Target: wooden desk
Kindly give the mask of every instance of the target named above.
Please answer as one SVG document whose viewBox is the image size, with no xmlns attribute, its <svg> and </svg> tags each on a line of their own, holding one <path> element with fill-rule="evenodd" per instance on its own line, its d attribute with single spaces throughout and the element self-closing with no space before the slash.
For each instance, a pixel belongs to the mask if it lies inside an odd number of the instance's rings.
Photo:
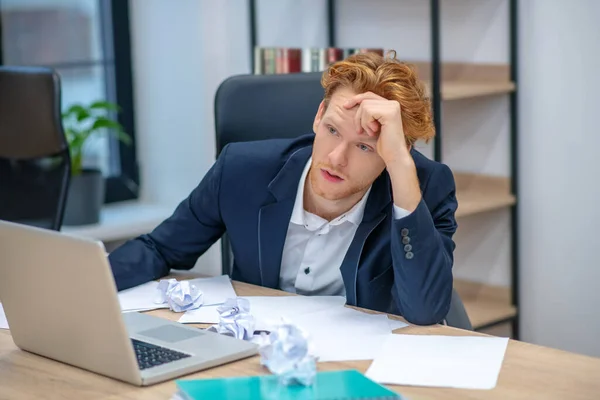
<svg viewBox="0 0 600 400">
<path fill-rule="evenodd" d="M 466 390 L 392 386 L 392 388 L 412 400 L 423 399 L 561 399 L 600 399 L 600 359 L 570 353 L 510 340 L 496 389 L 490 390 Z M 169 399 L 176 390 L 174 381 L 167 382 L 144 388 L 139 388 L 72 367 L 19 350 L 13 343 L 9 331 L 0 330 L 0 399 L 113 399 L 137 399 L 162 400 Z M 269 374 L 260 366 L 258 356 L 189 375 L 184 378 L 201 378 Z M 415 334 L 468 335 L 474 333 L 443 326 L 432 326 L 428 327 L 410 326 L 395 332 Z M 319 370 L 329 370 L 353 368 L 365 372 L 371 362 L 365 361 L 318 363 Z M 238 295 L 284 295 L 282 292 L 235 282 L 234 287 Z M 155 310 L 151 314 L 175 320 L 180 316 L 167 310 Z"/>
</svg>

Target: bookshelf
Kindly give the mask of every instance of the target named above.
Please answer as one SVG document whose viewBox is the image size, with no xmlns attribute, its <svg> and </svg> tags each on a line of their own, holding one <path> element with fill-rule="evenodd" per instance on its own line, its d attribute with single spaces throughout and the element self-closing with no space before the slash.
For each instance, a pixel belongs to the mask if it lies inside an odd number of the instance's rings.
<svg viewBox="0 0 600 400">
<path fill-rule="evenodd" d="M 473 326 L 478 330 L 483 330 L 504 323 L 511 322 L 517 314 L 517 309 L 511 302 L 511 294 L 509 288 L 501 287 L 462 280 L 455 281 L 455 288 L 460 295 Z"/>
<path fill-rule="evenodd" d="M 512 93 L 517 86 L 509 79 L 507 65 L 483 65 L 460 63 L 442 63 L 441 68 L 441 73 L 444 78 L 441 83 L 441 99 L 447 101 Z M 383 55 L 388 50 L 379 48 L 292 48 L 254 47 L 253 70 L 255 74 L 273 74 L 323 71 L 329 63 L 341 60 L 351 54 L 371 51 Z M 427 62 L 406 60 L 415 66 L 430 95 L 433 96 L 433 89 L 430 66 Z"/>
<path fill-rule="evenodd" d="M 482 102 L 504 96 L 508 101 L 509 176 L 503 176 L 481 171 L 464 172 L 449 163 L 455 177 L 459 207 L 456 214 L 460 230 L 461 220 L 472 218 L 493 218 L 494 211 L 507 210 L 510 221 L 510 255 L 510 284 L 501 286 L 493 283 L 482 283 L 463 276 L 455 279 L 455 288 L 461 297 L 475 330 L 483 331 L 500 326 L 510 325 L 510 336 L 519 339 L 518 314 L 518 238 L 517 189 L 518 185 L 517 146 L 517 31 L 517 0 L 505 0 L 508 7 L 509 61 L 500 63 L 468 62 L 452 62 L 442 61 L 441 50 L 441 13 L 440 0 L 429 0 L 429 57 L 402 59 L 416 66 L 420 77 L 426 85 L 432 101 L 434 121 L 437 133 L 433 143 L 432 158 L 444 163 L 443 143 L 452 143 L 453 135 L 446 135 L 442 118 L 442 109 L 446 103 L 476 100 Z M 326 46 L 318 47 L 260 47 L 257 40 L 256 0 L 249 0 L 252 58 L 251 70 L 258 74 L 324 71 L 329 63 L 343 58 L 355 52 L 375 51 L 384 54 L 388 48 L 356 48 L 336 47 L 349 32 L 341 28 L 340 22 L 341 8 L 349 4 L 334 0 L 325 0 Z M 375 0 L 368 9 L 362 8 L 358 19 L 367 25 L 373 20 L 372 7 L 380 7 L 389 13 L 389 4 Z M 345 24 L 356 27 L 357 19 Z M 444 40 L 452 39 L 453 35 L 444 35 Z M 357 0 L 353 4 L 365 5 Z"/>
<path fill-rule="evenodd" d="M 455 177 L 459 207 L 456 213 L 456 218 L 462 218 L 477 214 L 512 206 L 516 204 L 516 198 L 511 192 L 511 181 L 509 178 L 493 176 L 488 176 L 480 174 L 454 173 Z"/>
</svg>

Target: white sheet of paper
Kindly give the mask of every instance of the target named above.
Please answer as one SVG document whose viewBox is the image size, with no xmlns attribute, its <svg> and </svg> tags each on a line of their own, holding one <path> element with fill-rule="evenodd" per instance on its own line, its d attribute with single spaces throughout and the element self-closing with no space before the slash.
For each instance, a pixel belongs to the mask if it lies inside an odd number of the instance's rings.
<svg viewBox="0 0 600 400">
<path fill-rule="evenodd" d="M 496 386 L 509 338 L 493 337 L 418 335 L 390 334 L 385 340 L 378 353 L 365 375 L 381 384 L 391 384 L 436 387 L 462 388 L 469 389 L 491 389 Z"/>
<path fill-rule="evenodd" d="M 190 280 L 190 283 L 195 284 L 203 293 L 203 305 L 209 306 L 222 304 L 229 298 L 233 298 L 237 297 L 229 276 L 225 275 L 208 278 L 201 278 Z"/>
<path fill-rule="evenodd" d="M 393 319 L 389 319 L 389 323 L 391 331 L 393 331 L 397 329 L 403 328 L 408 326 L 408 324 L 404 322 L 397 320 Z"/>
<path fill-rule="evenodd" d="M 359 333 L 355 334 L 345 332 L 346 334 L 333 333 L 330 335 L 326 334 L 313 337 L 314 349 L 314 354 L 318 356 L 318 362 L 342 361 L 365 360 L 372 360 L 378 353 L 382 343 L 390 333 L 370 334 Z"/>
<path fill-rule="evenodd" d="M 118 294 L 119 299 L 121 306 L 122 312 L 143 311 L 164 308 L 168 308 L 168 305 L 163 305 L 155 303 L 154 301 L 157 296 L 157 290 L 158 282 L 153 281 L 138 286 L 121 291 Z"/>
<path fill-rule="evenodd" d="M 344 297 L 338 296 L 250 296 L 244 297 L 250 301 L 250 311 L 259 323 L 266 325 L 273 325 L 281 323 L 284 320 L 289 320 L 298 316 L 304 315 L 331 309 L 343 309 L 346 301 Z"/>
<path fill-rule="evenodd" d="M 128 309 L 122 310 L 123 313 L 138 312 L 142 312 L 152 310 L 157 308 L 143 308 L 141 309 Z M 167 308 L 167 306 L 165 304 L 164 306 L 160 305 L 159 304 L 160 308 Z"/>
<path fill-rule="evenodd" d="M 320 361 L 372 360 L 378 352 L 384 338 L 391 333 L 390 321 L 385 314 L 371 314 L 345 307 L 341 307 L 298 316 L 290 321 L 308 333 L 310 342 L 314 345 L 314 354 L 318 356 Z"/>
<path fill-rule="evenodd" d="M 288 318 L 304 314 L 336 307 L 340 308 L 344 306 L 345 302 L 344 298 L 339 296 L 241 296 L 250 302 L 250 312 L 254 317 L 259 325 L 263 328 L 267 325 L 280 322 L 284 318 Z M 216 307 L 209 307 L 203 306 L 198 309 L 187 311 L 178 321 L 182 323 L 219 323 L 219 316 Z"/>
<path fill-rule="evenodd" d="M 9 329 L 9 327 L 8 322 L 4 313 L 3 307 L 1 303 L 0 304 L 0 329 Z"/>
<path fill-rule="evenodd" d="M 187 311 L 179 318 L 178 322 L 183 323 L 198 323 L 215 324 L 219 322 L 219 315 L 217 309 L 219 305 L 207 306 L 204 305 L 197 309 Z"/>
<path fill-rule="evenodd" d="M 305 329 L 311 332 L 328 333 L 334 331 L 346 331 L 346 334 L 372 334 L 391 333 L 389 320 L 385 314 L 373 314 L 360 311 L 346 307 L 333 308 L 294 317 L 292 322 Z"/>
<path fill-rule="evenodd" d="M 144 311 L 162 308 L 168 308 L 167 304 L 156 304 L 158 282 L 153 281 L 122 291 L 118 294 L 122 312 Z M 198 287 L 203 293 L 203 301 L 205 305 L 215 305 L 224 303 L 227 298 L 237 297 L 231 282 L 227 274 L 215 277 L 207 278 L 200 278 L 188 280 Z"/>
</svg>

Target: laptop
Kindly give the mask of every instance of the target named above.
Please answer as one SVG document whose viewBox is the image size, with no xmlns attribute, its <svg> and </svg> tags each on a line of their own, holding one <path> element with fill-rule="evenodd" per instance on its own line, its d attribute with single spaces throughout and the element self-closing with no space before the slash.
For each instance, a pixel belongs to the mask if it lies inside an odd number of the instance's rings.
<svg viewBox="0 0 600 400">
<path fill-rule="evenodd" d="M 103 243 L 58 232 L 0 220 L 0 297 L 14 342 L 20 349 L 138 386 L 146 386 L 258 354 L 258 346 L 250 342 L 136 312 L 122 313 L 114 280 Z"/>
</svg>

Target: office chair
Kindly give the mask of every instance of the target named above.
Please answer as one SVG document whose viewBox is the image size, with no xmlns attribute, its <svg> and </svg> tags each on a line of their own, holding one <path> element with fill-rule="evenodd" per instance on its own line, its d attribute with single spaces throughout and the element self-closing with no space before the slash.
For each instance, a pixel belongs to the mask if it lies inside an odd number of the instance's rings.
<svg viewBox="0 0 600 400">
<path fill-rule="evenodd" d="M 68 145 L 63 130 L 61 116 L 61 96 L 59 75 L 51 69 L 40 67 L 13 67 L 5 66 L 0 68 L 0 219 L 6 220 L 58 231 L 61 228 L 70 180 L 71 165 Z"/>
<path fill-rule="evenodd" d="M 226 79 L 218 87 L 215 98 L 215 122 L 217 157 L 228 143 L 275 138 L 292 138 L 312 132 L 313 121 L 324 92 L 320 84 L 321 72 L 309 73 L 280 74 L 266 75 L 237 75 Z M 451 304 L 445 323 L 448 325 L 464 329 L 473 330 L 470 322 L 458 293 L 453 289 Z M 226 233 L 221 239 L 223 274 L 232 275 L 233 257 Z"/>
</svg>

